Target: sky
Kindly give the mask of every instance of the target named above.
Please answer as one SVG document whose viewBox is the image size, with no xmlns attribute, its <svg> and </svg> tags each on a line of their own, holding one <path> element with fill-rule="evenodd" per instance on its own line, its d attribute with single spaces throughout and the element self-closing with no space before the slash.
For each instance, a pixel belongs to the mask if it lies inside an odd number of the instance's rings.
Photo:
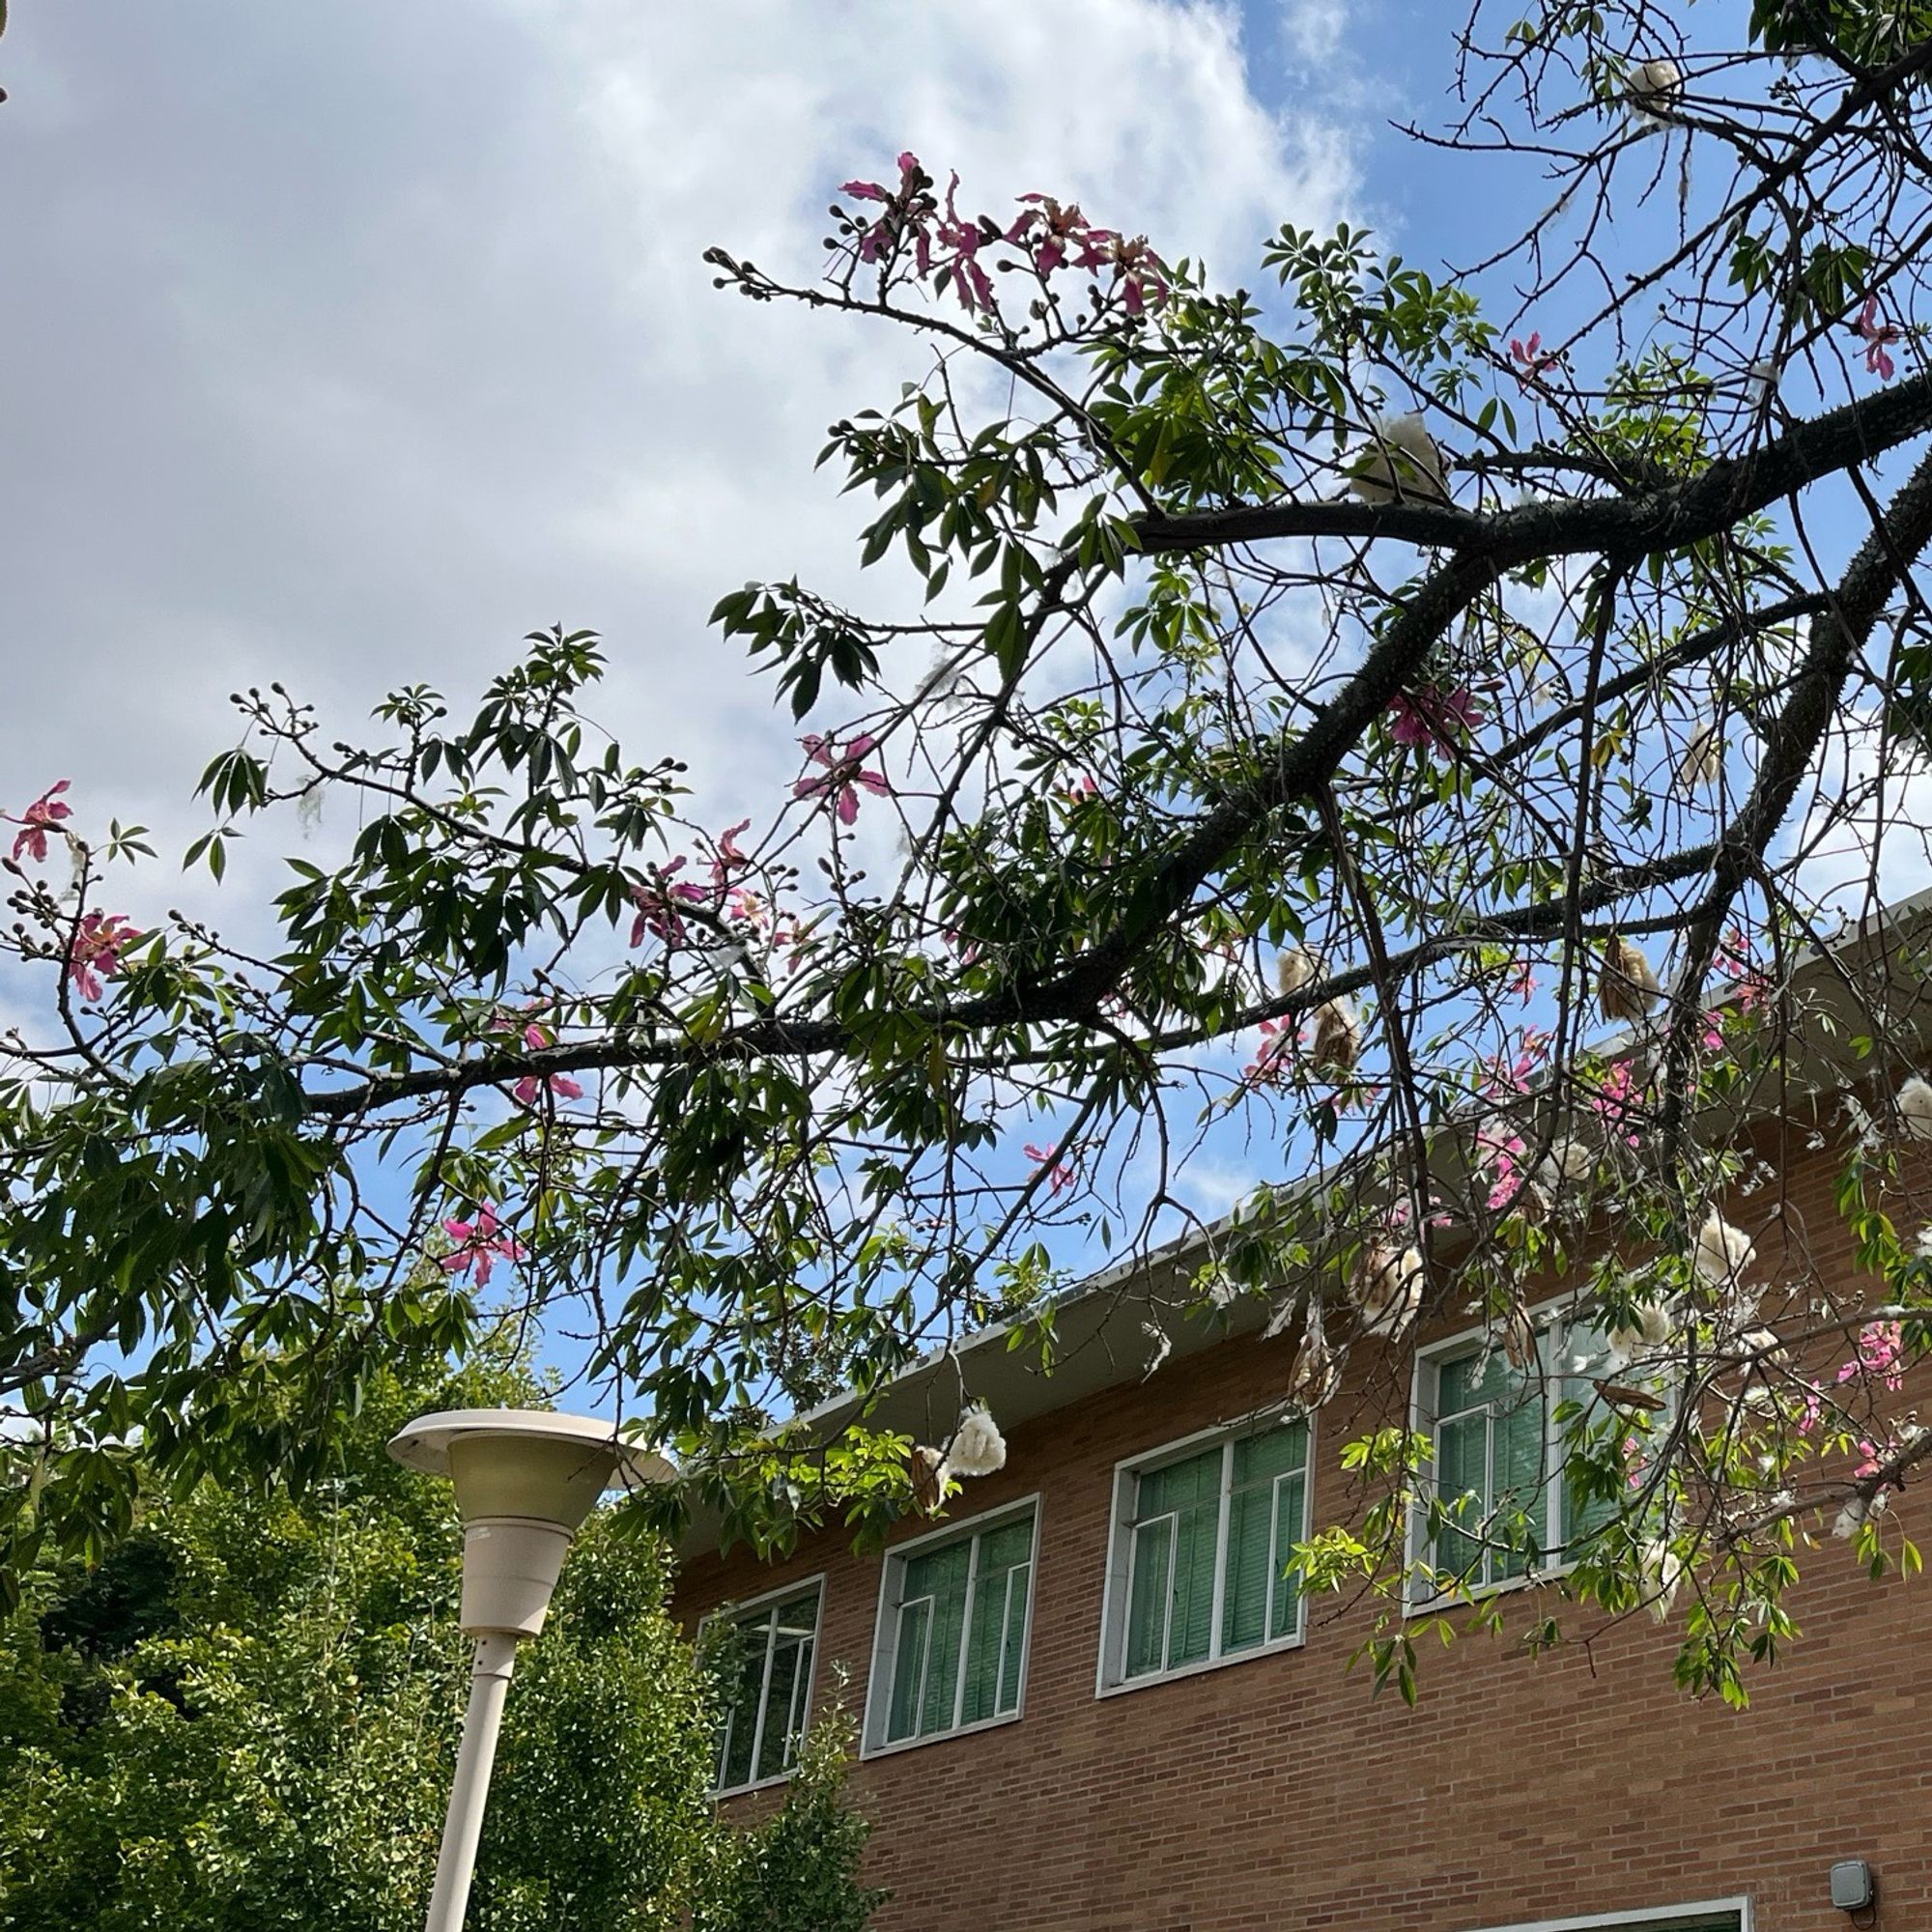
<svg viewBox="0 0 1932 1932">
<path fill-rule="evenodd" d="M 1081 199 L 1094 217 L 1252 277 L 1261 242 L 1284 220 L 1321 227 L 1401 202 L 1362 84 L 1397 0 L 1297 0 L 1236 9 L 1143 0 L 642 6 L 632 0 L 351 0 L 328 9 L 22 0 L 0 45 L 4 340 L 0 513 L 11 541 L 0 599 L 10 671 L 0 721 L 0 808 L 14 810 L 63 776 L 83 820 L 146 823 L 176 852 L 204 822 L 189 794 L 208 757 L 235 738 L 227 694 L 279 678 L 348 734 L 390 685 L 422 680 L 466 698 L 551 621 L 603 632 L 614 668 L 596 714 L 639 757 L 687 757 L 702 810 L 738 816 L 748 774 L 796 759 L 789 724 L 704 618 L 723 590 L 796 571 L 836 592 L 854 583 L 856 510 L 812 465 L 831 420 L 894 396 L 916 352 L 884 334 L 717 293 L 699 255 L 709 243 L 809 276 L 836 185 L 911 146 L 986 207 L 1036 186 Z M 232 925 L 277 874 L 272 838 L 232 870 L 227 891 L 183 881 L 173 896 Z"/>
</svg>

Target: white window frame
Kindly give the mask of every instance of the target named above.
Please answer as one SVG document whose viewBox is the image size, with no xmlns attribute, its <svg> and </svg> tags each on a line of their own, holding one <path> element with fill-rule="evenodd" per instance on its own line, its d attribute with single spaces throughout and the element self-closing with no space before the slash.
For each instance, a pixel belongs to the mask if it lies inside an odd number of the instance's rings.
<svg viewBox="0 0 1932 1932">
<path fill-rule="evenodd" d="M 800 1732 L 801 1741 L 809 1729 L 822 1637 L 826 1588 L 826 1573 L 817 1573 L 739 1602 L 720 1605 L 700 1620 L 696 1641 L 701 1647 L 706 1630 L 715 1622 L 737 1624 L 763 1609 L 767 1616 L 765 1662 L 760 1689 L 758 1720 L 754 1732 L 752 1765 L 755 1773 L 769 1713 L 770 1678 L 773 1654 L 768 1621 L 776 1605 L 816 1590 L 810 1659 L 805 1677 Z M 708 1785 L 708 1797 L 719 1800 L 783 1784 L 792 1776 L 795 1765 L 761 1778 L 754 1776 L 750 1781 L 731 1785 Z M 714 1749 L 714 1773 L 723 1754 Z"/>
<path fill-rule="evenodd" d="M 1464 1354 L 1494 1333 L 1489 1325 L 1478 1325 L 1417 1350 L 1411 1395 L 1410 1431 L 1431 1442 L 1431 1461 L 1418 1481 L 1418 1499 L 1409 1511 L 1405 1548 L 1406 1575 L 1404 1597 L 1405 1615 L 1424 1614 L 1528 1587 L 1563 1577 L 1576 1565 L 1562 1560 L 1531 1565 L 1520 1575 L 1447 1592 L 1435 1591 L 1421 1567 L 1435 1568 L 1428 1531 L 1428 1505 L 1435 1494 L 1435 1445 L 1439 1417 L 1436 1406 L 1440 1364 Z M 1562 1400 L 1551 1387 L 1563 1378 L 1547 1355 L 1548 1338 L 1559 1328 L 1592 1325 L 1595 1318 L 1587 1303 L 1566 1294 L 1525 1312 L 1536 1330 L 1542 1362 L 1544 1409 L 1543 1546 L 1546 1551 L 1559 1548 L 1567 1423 L 1558 1426 L 1554 1418 Z M 1617 1919 L 1561 1921 L 1575 1925 L 1616 1924 Z"/>
<path fill-rule="evenodd" d="M 1017 1722 L 1025 1712 L 1037 1605 L 1042 1507 L 1038 1492 L 972 1517 L 950 1522 L 889 1548 L 883 1559 L 860 1755 L 866 1761 Z M 969 1572 L 968 1602 L 978 1577 L 978 1539 L 1032 1511 L 1033 1536 L 1028 1559 L 1027 1605 L 1014 1710 L 890 1743 L 883 1737 L 891 1713 L 900 1611 L 896 1587 L 909 1560 L 939 1545 L 974 1540 L 975 1551 Z M 962 1631 L 960 1676 L 953 1708 L 956 1716 L 965 1681 L 966 1633 Z"/>
<path fill-rule="evenodd" d="M 1754 1932 L 1753 1903 L 1747 1894 L 1663 1907 L 1653 1907 L 1475 1928 L 1470 1932 L 1613 1932 L 1613 1928 L 1625 1927 L 1651 1928 L 1705 1918 L 1721 1914 L 1735 1915 L 1738 1932 Z"/>
<path fill-rule="evenodd" d="M 1297 1413 L 1291 1405 L 1276 1405 L 1231 1422 L 1219 1423 L 1120 1461 L 1115 1466 L 1095 1697 L 1115 1696 L 1301 1647 L 1306 1641 L 1306 1597 L 1298 1593 L 1294 1630 L 1288 1634 L 1224 1654 L 1221 1650 L 1234 1443 L 1275 1427 L 1300 1422 L 1306 1431 L 1301 1538 L 1310 1535 L 1316 1458 L 1316 1422 L 1313 1414 Z M 1209 1656 L 1167 1669 L 1126 1677 L 1122 1668 L 1132 1597 L 1133 1525 L 1139 1480 L 1145 1475 L 1200 1454 L 1218 1440 L 1223 1446 Z"/>
</svg>

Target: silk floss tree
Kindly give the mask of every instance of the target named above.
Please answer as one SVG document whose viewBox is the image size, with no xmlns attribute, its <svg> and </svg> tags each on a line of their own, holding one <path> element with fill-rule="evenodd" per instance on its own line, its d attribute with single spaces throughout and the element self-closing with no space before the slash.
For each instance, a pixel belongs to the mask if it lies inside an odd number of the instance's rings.
<svg viewBox="0 0 1932 1932">
<path fill-rule="evenodd" d="M 796 722 L 796 756 L 756 776 L 762 809 L 725 830 L 698 813 L 674 756 L 624 751 L 593 723 L 604 646 L 585 631 L 540 633 L 465 715 L 422 686 L 392 693 L 364 743 L 340 745 L 280 686 L 240 696 L 245 741 L 208 768 L 209 830 L 188 855 L 219 875 L 242 830 L 340 797 L 358 830 L 327 863 L 292 860 L 272 945 L 242 949 L 168 913 L 140 830 L 105 826 L 81 779 L 11 802 L 8 1073 L 0 1096 L 0 1390 L 28 1421 L 8 1448 L 11 1561 L 48 1536 L 83 1544 L 127 1512 L 129 1432 L 165 1466 L 314 1473 L 372 1365 L 402 1340 L 457 1350 L 485 1308 L 582 1339 L 585 1378 L 680 1474 L 626 1507 L 671 1519 L 702 1497 L 730 1533 L 777 1545 L 831 1512 L 874 1535 L 995 1455 L 961 1371 L 959 1439 L 812 1428 L 810 1410 L 994 1321 L 1050 1357 L 1053 1292 L 1089 1266 L 1191 1243 L 1147 1291 L 1173 1320 L 1255 1320 L 1293 1347 L 1296 1398 L 1319 1406 L 1354 1360 L 1382 1403 L 1345 1446 L 1358 1502 L 1299 1553 L 1308 1579 L 1396 1597 L 1424 1487 L 1405 1372 L 1426 1323 L 1467 1310 L 1513 1377 L 1564 1377 L 1534 1304 L 1556 1282 L 1591 1323 L 1590 1402 L 1569 1406 L 1570 1467 L 1591 1501 L 1554 1630 L 1674 1605 L 1683 1682 L 1743 1699 L 1747 1659 L 1776 1654 L 1806 1534 L 1838 1528 L 1872 1568 L 1918 1559 L 1884 1507 L 1927 1452 L 1905 1390 L 1932 1301 L 1915 1150 L 1928 1116 L 1911 915 L 1848 949 L 1841 916 L 1871 907 L 1932 723 L 1932 642 L 1918 573 L 1932 525 L 1932 401 L 1917 260 L 1932 43 L 1904 0 L 1754 6 L 1738 45 L 1701 9 L 1610 4 L 1477 12 L 1451 45 L 1457 118 L 1423 130 L 1438 166 L 1516 170 L 1489 258 L 1425 271 L 1354 228 L 1280 231 L 1252 288 L 1028 182 L 999 192 L 903 153 L 838 191 L 822 260 L 765 266 L 713 250 L 717 283 L 768 310 L 775 356 L 795 307 L 924 344 L 924 380 L 831 428 L 823 459 L 869 509 L 859 556 L 896 582 L 878 618 L 791 579 L 731 588 L 714 613 Z M 1791 1115 L 1832 1156 L 1857 1271 L 1814 1265 L 1744 1124 Z M 1198 1177 L 1236 1150 L 1255 1182 L 1233 1215 L 1212 1214 Z M 1527 1562 L 1534 1525 L 1499 1508 L 1482 1534 Z M 1392 1612 L 1375 1659 L 1406 1685 L 1413 1659 Z"/>
</svg>

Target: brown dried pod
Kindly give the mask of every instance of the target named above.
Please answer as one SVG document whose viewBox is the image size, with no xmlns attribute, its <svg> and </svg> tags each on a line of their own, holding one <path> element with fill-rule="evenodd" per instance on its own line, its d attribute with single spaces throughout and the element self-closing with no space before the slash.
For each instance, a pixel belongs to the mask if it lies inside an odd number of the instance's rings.
<svg viewBox="0 0 1932 1932">
<path fill-rule="evenodd" d="M 947 1460 L 941 1452 L 927 1445 L 916 1445 L 907 1459 L 914 1502 L 922 1514 L 929 1518 L 937 1516 L 946 1497 L 951 1471 Z"/>
<path fill-rule="evenodd" d="M 1602 1009 L 1606 1019 L 1630 1023 L 1642 1019 L 1661 993 L 1660 984 L 1642 951 L 1631 942 L 1614 935 L 1606 942 L 1599 990 Z"/>
<path fill-rule="evenodd" d="M 1342 1358 L 1326 1340 L 1321 1304 L 1319 1298 L 1310 1301 L 1302 1339 L 1290 1371 L 1288 1392 L 1292 1401 L 1304 1411 L 1316 1410 L 1331 1400 L 1339 1388 L 1342 1372 Z"/>
<path fill-rule="evenodd" d="M 1316 1009 L 1313 1018 L 1312 1061 L 1319 1069 L 1337 1075 L 1345 1075 L 1353 1069 L 1359 1058 L 1362 1043 L 1360 1020 L 1352 1002 L 1345 995 L 1338 995 Z"/>
<path fill-rule="evenodd" d="M 1419 1315 L 1426 1282 L 1426 1267 L 1417 1248 L 1401 1245 L 1394 1236 L 1373 1239 L 1360 1255 L 1350 1281 L 1350 1294 L 1361 1316 L 1361 1333 L 1399 1341 Z"/>
</svg>

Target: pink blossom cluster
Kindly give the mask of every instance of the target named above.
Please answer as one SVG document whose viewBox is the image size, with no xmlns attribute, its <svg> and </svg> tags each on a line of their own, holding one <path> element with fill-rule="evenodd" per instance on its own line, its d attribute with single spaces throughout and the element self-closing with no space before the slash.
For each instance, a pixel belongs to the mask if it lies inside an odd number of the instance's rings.
<svg viewBox="0 0 1932 1932">
<path fill-rule="evenodd" d="M 1640 1145 L 1635 1123 L 1640 1098 L 1633 1069 L 1629 1062 L 1620 1062 L 1607 1069 L 1600 1086 L 1589 1101 L 1590 1109 L 1604 1122 L 1606 1131 L 1619 1135 L 1628 1146 L 1634 1148 Z"/>
<path fill-rule="evenodd" d="M 1484 710 L 1466 686 L 1445 687 L 1429 684 L 1411 694 L 1399 692 L 1390 699 L 1387 710 L 1389 735 L 1396 744 L 1425 750 L 1432 746 L 1445 753 L 1453 752 L 1457 738 L 1473 732 L 1483 723 Z"/>
<path fill-rule="evenodd" d="M 809 761 L 825 768 L 820 775 L 802 778 L 793 787 L 796 799 L 822 797 L 833 805 L 839 823 L 846 826 L 854 825 L 860 810 L 860 788 L 876 796 L 892 796 L 892 786 L 882 772 L 865 767 L 863 762 L 876 748 L 876 740 L 867 733 L 854 736 L 840 748 L 833 737 L 812 733 L 801 738 Z"/>
<path fill-rule="evenodd" d="M 1130 237 L 1088 223 L 1079 207 L 1036 191 L 1019 197 L 1021 213 L 1004 226 L 990 215 L 961 216 L 956 206 L 958 173 L 952 173 L 942 203 L 917 156 L 908 151 L 897 156 L 898 182 L 893 185 L 856 179 L 841 185 L 844 195 L 880 206 L 880 215 L 860 227 L 854 248 L 861 263 L 883 263 L 910 245 L 918 278 L 951 286 L 964 308 L 976 314 L 996 307 L 994 287 L 981 257 L 984 250 L 1003 244 L 1022 249 L 1042 283 L 1065 268 L 1094 276 L 1112 270 L 1114 290 L 1125 314 L 1136 317 L 1166 298 L 1170 291 L 1165 268 L 1144 237 Z"/>
<path fill-rule="evenodd" d="M 1242 1083 L 1250 1088 L 1280 1081 L 1286 1070 L 1286 1062 L 1300 1043 L 1300 1032 L 1287 1019 L 1264 1018 L 1260 1023 L 1260 1039 L 1254 1059 L 1243 1068 Z"/>
<path fill-rule="evenodd" d="M 563 1099 L 580 1099 L 583 1093 L 582 1084 L 560 1071 L 541 1081 L 536 1074 L 526 1074 L 514 1083 L 511 1093 L 518 1104 L 526 1108 L 533 1107 L 544 1089 Z M 549 1028 L 534 1019 L 527 1019 L 519 1027 L 517 1018 L 499 1011 L 491 1019 L 491 1030 L 501 1032 L 520 1031 L 524 1045 L 530 1051 L 542 1050 L 554 1044 L 554 1037 Z"/>
<path fill-rule="evenodd" d="M 1077 1175 L 1074 1167 L 1055 1158 L 1053 1151 L 1029 1143 L 1024 1146 L 1025 1155 L 1035 1162 L 1037 1170 L 1043 1170 L 1047 1177 L 1050 1194 L 1056 1196 L 1065 1189 L 1072 1187 L 1076 1183 Z"/>
<path fill-rule="evenodd" d="M 1860 1376 L 1877 1376 L 1888 1390 L 1895 1392 L 1902 1386 L 1904 1375 L 1904 1344 L 1901 1326 L 1896 1321 L 1868 1323 L 1860 1333 L 1852 1359 L 1839 1367 L 1833 1379 L 1840 1385 Z"/>
<path fill-rule="evenodd" d="M 122 953 L 147 935 L 130 925 L 123 915 L 107 915 L 92 910 L 79 921 L 70 942 L 65 972 L 84 1001 L 96 1004 L 104 998 L 103 979 L 117 976 L 123 969 Z"/>
<path fill-rule="evenodd" d="M 497 1258 L 517 1262 L 523 1260 L 526 1251 L 499 1222 L 494 1207 L 486 1203 L 479 1206 L 472 1219 L 451 1218 L 442 1223 L 445 1234 L 458 1245 L 441 1260 L 441 1266 L 447 1273 L 470 1275 L 479 1289 L 488 1287 Z"/>
<path fill-rule="evenodd" d="M 1526 341 L 1513 337 L 1510 346 L 1512 359 L 1520 365 L 1518 382 L 1525 386 L 1541 378 L 1545 371 L 1558 364 L 1561 359 L 1559 354 L 1542 352 L 1540 330 L 1529 336 Z"/>
<path fill-rule="evenodd" d="M 48 854 L 48 833 L 59 829 L 60 823 L 71 815 L 71 808 L 59 797 L 70 788 L 71 780 L 63 779 L 54 783 L 18 817 L 9 814 L 0 815 L 23 828 L 14 838 L 11 856 L 17 865 L 25 852 L 39 863 L 44 863 Z"/>
<path fill-rule="evenodd" d="M 1896 373 L 1895 363 L 1889 352 L 1889 346 L 1903 339 L 1905 331 L 1899 326 L 1878 322 L 1878 297 L 1874 294 L 1867 297 L 1857 325 L 1858 332 L 1866 345 L 1865 359 L 1867 369 L 1889 383 Z"/>
<path fill-rule="evenodd" d="M 1528 1182 L 1526 1143 L 1520 1134 L 1492 1126 L 1481 1129 L 1477 1135 L 1478 1164 L 1486 1172 L 1489 1182 L 1487 1205 L 1492 1210 L 1506 1211 L 1516 1203 Z"/>
</svg>

